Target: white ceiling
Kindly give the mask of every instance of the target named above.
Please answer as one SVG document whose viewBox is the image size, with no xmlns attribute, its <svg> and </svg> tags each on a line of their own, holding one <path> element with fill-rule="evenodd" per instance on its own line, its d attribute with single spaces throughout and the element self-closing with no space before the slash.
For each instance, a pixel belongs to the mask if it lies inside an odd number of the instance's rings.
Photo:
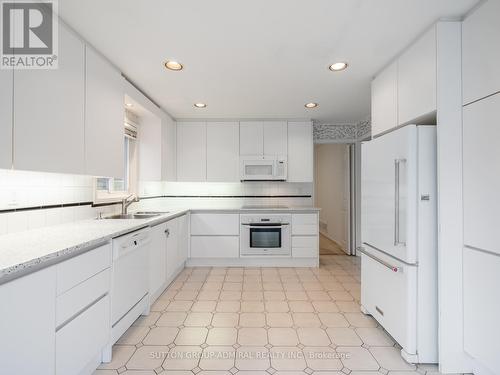
<svg viewBox="0 0 500 375">
<path fill-rule="evenodd" d="M 62 18 L 120 68 L 123 73 L 175 118 L 312 118 L 323 123 L 353 122 L 365 118 L 370 112 L 370 79 L 391 59 L 440 17 L 455 17 L 463 15 L 476 4 L 476 0 L 229 0 L 59 0 L 59 12 Z M 167 59 L 178 59 L 186 68 L 180 72 L 167 71 L 162 64 Z M 340 73 L 330 72 L 327 68 L 330 63 L 344 60 L 350 63 L 349 69 Z M 315 110 L 305 110 L 304 104 L 311 101 L 317 102 L 321 105 Z M 194 102 L 205 102 L 209 107 L 201 110 L 193 107 Z"/>
</svg>

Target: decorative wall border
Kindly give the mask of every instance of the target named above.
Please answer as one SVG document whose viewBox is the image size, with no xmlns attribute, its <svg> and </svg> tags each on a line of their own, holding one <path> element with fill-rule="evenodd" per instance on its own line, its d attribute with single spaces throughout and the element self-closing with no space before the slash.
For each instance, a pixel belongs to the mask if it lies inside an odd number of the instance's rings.
<svg viewBox="0 0 500 375">
<path fill-rule="evenodd" d="M 315 143 L 321 143 L 330 141 L 350 143 L 355 142 L 370 136 L 371 132 L 371 119 L 366 119 L 353 124 L 319 124 L 315 123 L 313 126 L 314 139 Z"/>
<path fill-rule="evenodd" d="M 85 206 L 98 207 L 112 206 L 113 205 L 121 204 L 120 202 L 116 202 L 104 203 L 95 204 L 92 202 L 77 202 L 73 203 L 61 204 L 48 205 L 36 206 L 24 207 L 8 209 L 0 209 L 0 214 L 5 213 L 19 212 L 39 210 L 50 209 L 62 208 L 81 207 Z"/>
</svg>

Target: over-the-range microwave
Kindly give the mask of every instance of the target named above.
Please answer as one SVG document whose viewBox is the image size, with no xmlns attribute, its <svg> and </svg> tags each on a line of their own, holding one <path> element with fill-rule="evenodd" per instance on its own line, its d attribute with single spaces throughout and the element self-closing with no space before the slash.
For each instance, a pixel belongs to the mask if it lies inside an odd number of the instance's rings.
<svg viewBox="0 0 500 375">
<path fill-rule="evenodd" d="M 240 177 L 241 181 L 286 181 L 287 177 L 287 161 L 286 157 L 278 156 L 242 156 L 240 159 Z"/>
</svg>

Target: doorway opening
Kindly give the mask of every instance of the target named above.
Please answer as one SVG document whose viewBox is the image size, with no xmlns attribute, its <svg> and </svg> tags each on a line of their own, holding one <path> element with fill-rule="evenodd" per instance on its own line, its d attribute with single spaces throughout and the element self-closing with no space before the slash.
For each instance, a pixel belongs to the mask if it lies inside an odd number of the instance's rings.
<svg viewBox="0 0 500 375">
<path fill-rule="evenodd" d="M 324 143 L 315 145 L 314 155 L 315 159 L 315 179 L 314 200 L 315 206 L 321 209 L 319 221 L 320 233 L 320 255 L 355 255 L 357 244 L 357 210 L 358 194 L 356 174 L 356 157 L 357 145 L 353 143 Z"/>
</svg>

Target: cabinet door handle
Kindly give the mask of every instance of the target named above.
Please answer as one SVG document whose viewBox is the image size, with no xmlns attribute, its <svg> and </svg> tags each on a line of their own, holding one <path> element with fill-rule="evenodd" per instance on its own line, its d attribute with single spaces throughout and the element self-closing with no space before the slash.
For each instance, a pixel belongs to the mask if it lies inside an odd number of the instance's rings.
<svg viewBox="0 0 500 375">
<path fill-rule="evenodd" d="M 164 231 L 167 237 L 169 237 L 170 233 L 170 231 L 171 230 L 167 229 Z"/>
</svg>

